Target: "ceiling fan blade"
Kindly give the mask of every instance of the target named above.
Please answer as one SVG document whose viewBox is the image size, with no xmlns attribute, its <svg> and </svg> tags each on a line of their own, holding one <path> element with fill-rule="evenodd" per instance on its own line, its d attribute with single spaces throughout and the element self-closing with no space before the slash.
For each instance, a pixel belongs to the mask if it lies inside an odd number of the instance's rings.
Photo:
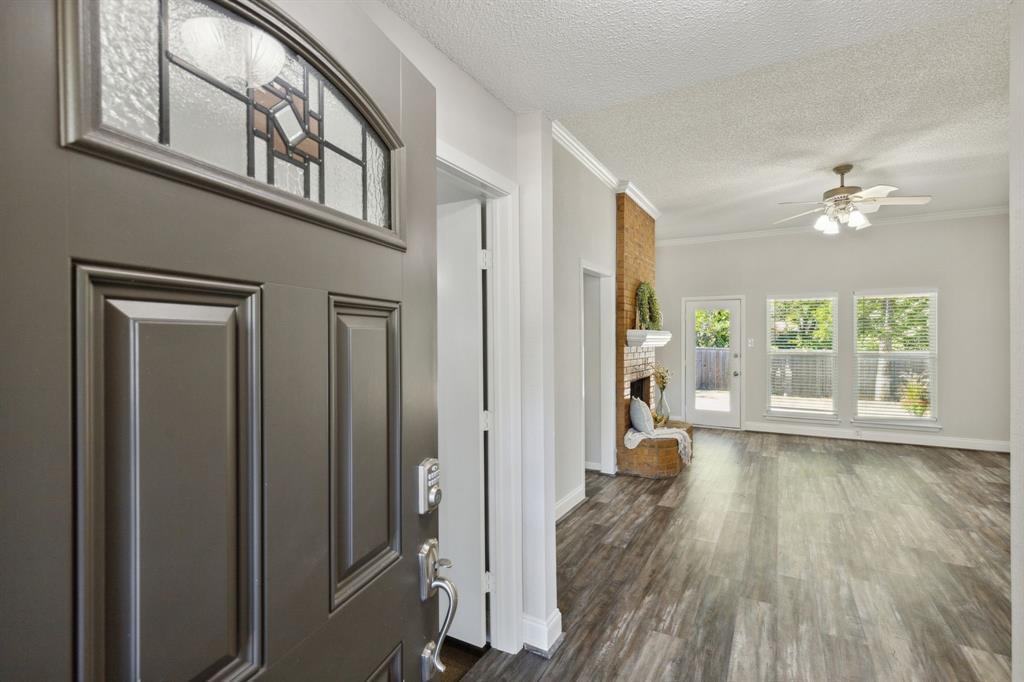
<svg viewBox="0 0 1024 682">
<path fill-rule="evenodd" d="M 933 197 L 930 196 L 901 196 L 897 197 L 887 197 L 869 198 L 858 200 L 854 199 L 858 204 L 883 206 L 888 205 L 921 205 L 929 203 Z"/>
<path fill-rule="evenodd" d="M 883 185 L 877 185 L 861 191 L 851 197 L 854 201 L 860 198 L 885 197 L 892 192 L 898 190 L 898 187 Z"/>
<path fill-rule="evenodd" d="M 789 201 L 787 202 L 778 202 L 778 205 L 817 205 L 824 203 L 820 201 Z"/>
<path fill-rule="evenodd" d="M 775 225 L 785 222 L 807 215 L 820 212 L 824 210 L 824 207 L 819 207 L 779 220 L 774 222 Z"/>
</svg>

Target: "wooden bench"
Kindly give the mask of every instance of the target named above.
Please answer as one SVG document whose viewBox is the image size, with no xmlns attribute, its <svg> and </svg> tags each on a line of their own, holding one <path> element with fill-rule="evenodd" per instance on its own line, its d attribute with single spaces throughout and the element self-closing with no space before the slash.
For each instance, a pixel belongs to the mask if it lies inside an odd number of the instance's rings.
<svg viewBox="0 0 1024 682">
<path fill-rule="evenodd" d="M 635 448 L 629 449 L 624 446 L 618 447 L 618 472 L 625 474 L 654 479 L 669 478 L 678 475 L 684 466 L 678 451 L 678 441 L 674 438 L 646 438 Z M 693 426 L 685 422 L 669 420 L 664 426 L 668 428 L 684 429 L 690 437 L 692 446 L 693 438 Z"/>
</svg>

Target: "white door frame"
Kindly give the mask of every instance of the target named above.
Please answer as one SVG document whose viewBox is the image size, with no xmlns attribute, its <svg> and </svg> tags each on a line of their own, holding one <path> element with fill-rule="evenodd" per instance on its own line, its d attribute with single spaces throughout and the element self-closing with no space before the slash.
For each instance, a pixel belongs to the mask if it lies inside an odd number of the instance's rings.
<svg viewBox="0 0 1024 682">
<path fill-rule="evenodd" d="M 682 359 L 681 366 L 683 371 L 682 398 L 683 415 L 685 421 L 692 421 L 694 407 L 690 405 L 687 376 L 689 368 L 687 364 L 688 340 L 688 330 L 687 305 L 691 303 L 702 303 L 739 300 L 740 310 L 740 328 L 741 336 L 739 340 L 740 353 L 739 424 L 738 430 L 743 430 L 745 422 L 746 381 L 747 374 L 746 367 L 747 346 L 746 341 L 747 325 L 745 295 L 741 294 L 725 295 L 690 297 L 683 298 L 681 304 Z"/>
<path fill-rule="evenodd" d="M 522 505 L 520 328 L 519 191 L 517 184 L 442 141 L 437 139 L 437 168 L 479 189 L 486 198 L 486 217 L 493 243 L 487 245 L 492 254 L 491 272 L 488 281 L 488 332 L 492 350 L 488 368 L 491 397 L 490 461 L 488 487 L 490 509 L 488 530 L 491 580 L 489 629 L 491 647 L 514 654 L 523 648 L 523 580 Z"/>
<path fill-rule="evenodd" d="M 617 472 L 615 426 L 615 287 L 615 274 L 580 258 L 579 271 L 580 342 L 583 349 L 585 341 L 585 328 L 584 315 L 585 307 L 584 278 L 588 275 L 600 278 L 600 307 L 601 313 L 600 338 L 601 399 L 600 404 L 601 422 L 600 427 L 601 451 L 600 472 L 613 475 Z M 585 394 L 586 372 L 584 353 L 581 353 L 580 402 L 580 460 L 581 471 L 586 469 L 586 444 Z"/>
</svg>

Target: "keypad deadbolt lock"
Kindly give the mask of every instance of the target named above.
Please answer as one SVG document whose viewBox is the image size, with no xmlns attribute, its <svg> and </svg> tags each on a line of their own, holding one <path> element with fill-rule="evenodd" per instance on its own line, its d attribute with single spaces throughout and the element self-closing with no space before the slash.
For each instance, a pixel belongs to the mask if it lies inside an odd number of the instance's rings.
<svg viewBox="0 0 1024 682">
<path fill-rule="evenodd" d="M 418 488 L 418 513 L 423 514 L 429 513 L 437 508 L 441 501 L 443 495 L 440 483 L 439 461 L 435 458 L 427 458 L 420 463 L 417 468 Z"/>
</svg>

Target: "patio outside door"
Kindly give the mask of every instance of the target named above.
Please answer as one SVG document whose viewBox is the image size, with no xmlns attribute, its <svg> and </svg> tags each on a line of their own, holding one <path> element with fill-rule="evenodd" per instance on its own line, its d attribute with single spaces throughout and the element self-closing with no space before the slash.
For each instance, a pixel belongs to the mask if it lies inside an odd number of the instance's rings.
<svg viewBox="0 0 1024 682">
<path fill-rule="evenodd" d="M 738 298 L 690 300 L 684 302 L 684 330 L 685 404 L 686 420 L 697 425 L 740 429 L 742 390 L 742 301 Z"/>
</svg>

